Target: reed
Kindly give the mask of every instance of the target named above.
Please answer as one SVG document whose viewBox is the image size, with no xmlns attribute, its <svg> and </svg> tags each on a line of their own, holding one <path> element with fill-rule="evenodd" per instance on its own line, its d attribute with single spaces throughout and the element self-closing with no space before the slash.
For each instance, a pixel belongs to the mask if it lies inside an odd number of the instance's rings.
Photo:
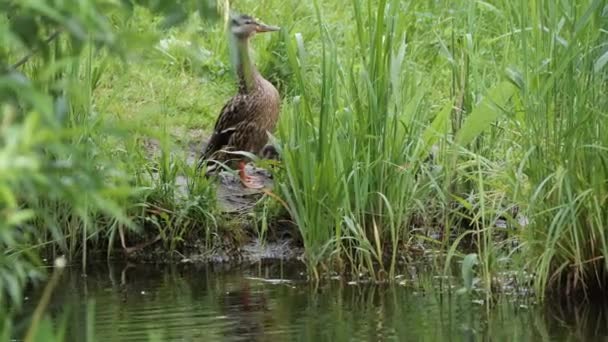
<svg viewBox="0 0 608 342">
<path fill-rule="evenodd" d="M 606 201 L 605 162 L 606 142 L 602 133 L 605 120 L 606 55 L 604 1 L 554 3 L 547 1 L 454 4 L 451 8 L 447 2 L 418 4 L 386 1 L 352 1 L 349 7 L 352 30 L 342 31 L 325 18 L 324 5 L 315 3 L 317 27 L 321 43 L 318 75 L 311 71 L 310 42 L 305 41 L 306 32 L 292 32 L 285 40 L 296 92 L 285 112 L 279 135 L 282 141 L 286 177 L 280 188 L 304 239 L 312 275 L 318 276 L 317 270 L 348 264 L 355 275 L 366 269 L 377 279 L 393 272 L 397 254 L 412 238 L 413 218 L 422 216 L 442 227 L 448 260 L 460 254 L 462 240 L 469 236 L 480 259 L 480 272 L 488 293 L 505 257 L 522 270 L 535 273 L 536 292 L 542 297 L 549 288 L 560 293 L 606 286 L 606 253 L 605 214 L 601 209 Z M 495 225 L 498 218 L 505 218 L 513 229 L 509 242 L 518 241 L 520 245 L 507 249 Z M 424 163 L 432 143 L 441 146 L 434 174 Z M 518 216 L 531 222 L 524 227 L 518 223 Z M 456 228 L 457 241 L 448 240 Z M 422 13 L 432 13 L 424 22 Z"/>
<path fill-rule="evenodd" d="M 529 267 L 536 271 L 535 286 L 539 294 L 551 293 L 558 294 L 579 293 L 590 294 L 606 287 L 608 264 L 608 240 L 605 227 L 608 217 L 605 208 L 608 199 L 607 138 L 605 134 L 607 100 L 604 95 L 607 89 L 607 48 L 605 26 L 607 22 L 605 1 L 586 1 L 558 3 L 547 1 L 510 4 L 513 15 L 509 18 L 514 26 L 524 28 L 510 38 L 519 54 L 512 57 L 517 64 L 515 81 L 519 88 L 520 100 L 516 108 L 522 135 L 521 147 L 525 152 L 523 172 L 527 177 L 531 188 L 525 200 L 532 224 L 522 233 L 530 259 Z"/>
<path fill-rule="evenodd" d="M 395 1 L 380 1 L 377 6 L 364 2 L 352 1 L 350 8 L 355 28 L 342 38 L 350 44 L 351 54 L 338 54 L 342 48 L 324 20 L 317 4 L 317 19 L 322 41 L 320 88 L 314 88 L 305 74 L 308 67 L 306 45 L 298 34 L 286 41 L 289 60 L 294 70 L 298 95 L 284 115 L 279 134 L 283 144 L 283 154 L 286 179 L 281 188 L 293 216 L 303 236 L 310 268 L 314 272 L 320 264 L 336 263 L 350 266 L 353 274 L 366 269 L 374 278 L 393 277 L 399 250 L 407 246 L 410 235 L 410 225 L 415 214 L 424 211 L 424 203 L 432 198 L 433 181 L 421 174 L 422 162 L 429 154 L 432 141 L 436 141 L 435 128 L 443 128 L 429 124 L 440 109 L 429 109 L 428 98 L 432 85 L 406 64 L 409 48 L 405 33 L 408 18 L 395 9 L 401 5 Z M 312 89 L 320 89 L 317 102 Z"/>
</svg>

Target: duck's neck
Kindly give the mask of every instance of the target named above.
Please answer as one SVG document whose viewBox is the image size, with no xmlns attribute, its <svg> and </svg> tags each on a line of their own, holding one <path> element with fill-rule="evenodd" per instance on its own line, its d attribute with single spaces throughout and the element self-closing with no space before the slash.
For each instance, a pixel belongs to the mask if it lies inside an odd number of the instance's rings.
<svg viewBox="0 0 608 342">
<path fill-rule="evenodd" d="M 239 87 L 239 92 L 244 93 L 250 93 L 255 87 L 255 80 L 257 73 L 255 66 L 251 58 L 249 47 L 249 39 L 242 39 L 234 38 L 233 42 L 234 48 L 235 67 L 237 72 Z"/>
</svg>

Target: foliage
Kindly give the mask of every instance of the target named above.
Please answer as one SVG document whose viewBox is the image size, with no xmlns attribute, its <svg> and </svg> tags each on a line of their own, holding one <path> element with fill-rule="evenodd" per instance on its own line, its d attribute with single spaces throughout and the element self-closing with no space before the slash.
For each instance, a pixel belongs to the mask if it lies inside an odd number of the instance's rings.
<svg viewBox="0 0 608 342">
<path fill-rule="evenodd" d="M 548 289 L 574 291 L 605 287 L 608 268 L 608 241 L 605 233 L 606 169 L 606 141 L 603 132 L 607 105 L 604 95 L 606 87 L 606 1 L 590 1 L 471 3 L 451 6 L 446 2 L 352 1 L 349 7 L 352 30 L 342 30 L 325 17 L 324 6 L 315 2 L 317 25 L 321 42 L 321 53 L 310 52 L 313 43 L 302 38 L 306 33 L 296 32 L 286 39 L 288 60 L 294 72 L 296 96 L 285 111 L 281 131 L 286 179 L 281 189 L 290 211 L 302 233 L 312 274 L 320 266 L 347 260 L 357 274 L 366 268 L 375 279 L 395 269 L 396 251 L 406 249 L 421 216 L 427 224 L 444 226 L 441 244 L 447 248 L 447 266 L 466 242 L 478 252 L 482 283 L 489 294 L 504 259 L 528 272 L 537 272 L 536 289 L 540 296 Z M 495 224 L 500 217 L 519 235 L 506 240 Z M 440 150 L 430 167 L 424 162 L 434 142 Z M 318 77 L 310 70 L 319 55 Z M 513 251 L 503 248 L 515 240 L 520 244 Z M 519 222 L 530 222 L 525 228 Z M 456 240 L 448 240 L 456 232 Z"/>
<path fill-rule="evenodd" d="M 547 288 L 559 293 L 602 291 L 608 284 L 608 237 L 606 233 L 608 214 L 604 208 L 608 205 L 608 138 L 604 132 L 607 128 L 608 99 L 604 95 L 608 89 L 608 70 L 602 60 L 608 50 L 605 28 L 608 23 L 608 4 L 604 1 L 581 1 L 558 4 L 548 2 L 524 8 L 522 16 L 513 18 L 513 24 L 524 27 L 543 27 L 543 30 L 533 30 L 513 36 L 513 45 L 521 52 L 517 59 L 518 66 L 514 73 L 520 92 L 521 100 L 516 109 L 522 126 L 522 148 L 526 153 L 522 171 L 527 176 L 532 187 L 526 199 L 532 224 L 524 233 L 530 260 L 529 268 L 537 272 L 535 283 L 538 292 L 544 294 Z"/>
<path fill-rule="evenodd" d="M 393 276 L 399 244 L 408 239 L 409 223 L 416 208 L 422 207 L 429 190 L 429 184 L 415 178 L 421 165 L 414 157 L 425 143 L 420 137 L 426 132 L 424 122 L 433 114 L 422 110 L 426 103 L 428 84 L 414 72 L 410 73 L 405 63 L 407 43 L 403 34 L 407 21 L 388 9 L 398 6 L 397 2 L 381 2 L 376 9 L 363 14 L 358 1 L 352 1 L 358 34 L 350 42 L 356 47 L 354 56 L 339 58 L 338 47 L 331 32 L 322 30 L 323 48 L 321 71 L 320 102 L 315 102 L 312 87 L 304 75 L 306 65 L 304 49 L 292 42 L 288 48 L 289 58 L 296 71 L 300 95 L 294 102 L 292 109 L 286 113 L 281 132 L 287 180 L 282 189 L 290 210 L 303 235 L 309 264 L 313 270 L 331 255 L 341 263 L 345 258 L 354 267 L 363 266 L 373 272 L 376 262 L 384 272 L 384 252 L 388 246 L 391 253 L 388 269 Z"/>
<path fill-rule="evenodd" d="M 0 295 L 0 306 L 19 305 L 22 298 L 21 290 L 25 282 L 38 276 L 38 253 L 42 248 L 74 257 L 81 254 L 85 265 L 89 240 L 99 238 L 107 228 L 118 225 L 133 226 L 126 212 L 142 185 L 133 183 L 134 178 L 124 160 L 116 159 L 119 149 L 110 147 L 113 139 L 124 139 L 126 130 L 110 125 L 96 107 L 93 96 L 107 67 L 108 55 L 125 55 L 136 37 L 116 30 L 128 17 L 134 5 L 131 1 L 4 1 L 0 2 L 0 112 Z M 154 1 L 138 1 L 138 5 L 146 7 L 154 13 L 164 14 L 163 26 L 177 24 L 185 19 L 184 15 L 196 7 L 205 19 L 215 13 L 207 1 L 183 1 L 170 5 Z"/>
</svg>

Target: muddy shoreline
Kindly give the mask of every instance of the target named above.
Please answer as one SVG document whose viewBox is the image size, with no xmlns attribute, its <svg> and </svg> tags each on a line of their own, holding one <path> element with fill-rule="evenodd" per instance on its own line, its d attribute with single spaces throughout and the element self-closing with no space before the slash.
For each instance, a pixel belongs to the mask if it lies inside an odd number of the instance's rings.
<svg viewBox="0 0 608 342">
<path fill-rule="evenodd" d="M 150 245 L 126 253 L 119 247 L 114 250 L 114 258 L 124 257 L 129 260 L 137 262 L 186 263 L 240 263 L 258 262 L 267 259 L 290 261 L 302 260 L 304 251 L 297 228 L 287 220 L 282 223 L 272 222 L 265 237 L 259 237 L 252 222 L 256 207 L 267 191 L 272 190 L 274 184 L 271 172 L 250 163 L 247 167 L 248 172 L 263 180 L 264 189 L 251 189 L 243 187 L 234 171 L 222 171 L 212 176 L 216 185 L 215 190 L 218 214 L 222 217 L 218 219 L 224 227 L 219 227 L 209 241 L 199 236 L 191 236 L 180 244 L 179 249 L 167 250 L 160 240 L 152 242 L 152 237 L 138 237 L 132 234 L 126 243 L 130 247 L 148 243 L 140 241 L 147 239 Z M 171 149 L 172 158 L 182 158 L 185 151 L 186 164 L 192 166 L 196 164 L 200 153 L 206 143 L 205 133 L 199 130 L 189 130 L 185 132 L 174 132 L 173 135 L 182 137 Z M 160 158 L 162 151 L 160 142 L 152 137 L 144 140 L 142 146 L 151 164 Z M 185 175 L 177 175 L 176 180 L 176 191 L 174 201 L 179 202 L 189 195 L 188 180 Z M 159 175 L 154 173 L 153 178 Z"/>
<path fill-rule="evenodd" d="M 174 263 L 253 263 L 265 260 L 275 260 L 303 262 L 305 252 L 298 229 L 288 218 L 276 217 L 270 223 L 265 236 L 259 236 L 254 220 L 256 208 L 268 190 L 272 190 L 274 184 L 271 172 L 250 163 L 247 167 L 249 173 L 254 174 L 263 180 L 265 189 L 249 189 L 242 186 L 235 171 L 222 171 L 214 175 L 217 210 L 220 216 L 218 220 L 222 226 L 216 228 L 212 236 L 203 237 L 203 232 L 186 238 L 179 244 L 179 248 L 166 248 L 167 242 L 157 241 L 145 247 L 126 254 L 119 246 L 113 249 L 113 258 L 123 258 L 135 262 Z M 186 164 L 192 166 L 197 162 L 199 152 L 205 145 L 205 135 L 199 130 L 191 130 L 186 132 L 175 132 L 174 136 L 181 136 L 185 138 L 173 146 L 171 153 L 173 158 L 178 158 L 186 152 Z M 398 259 L 405 262 L 415 259 L 432 259 L 433 249 L 427 249 L 423 240 L 416 239 L 405 246 L 399 246 Z M 152 138 L 143 140 L 143 147 L 151 164 L 161 156 L 160 142 Z M 179 202 L 189 195 L 188 180 L 184 175 L 177 175 L 174 201 Z M 433 240 L 441 240 L 442 229 L 421 228 L 420 233 Z M 148 233 L 146 237 L 132 235 L 127 244 L 141 243 L 142 239 L 151 239 Z M 506 222 L 498 219 L 497 227 L 507 231 Z"/>
</svg>

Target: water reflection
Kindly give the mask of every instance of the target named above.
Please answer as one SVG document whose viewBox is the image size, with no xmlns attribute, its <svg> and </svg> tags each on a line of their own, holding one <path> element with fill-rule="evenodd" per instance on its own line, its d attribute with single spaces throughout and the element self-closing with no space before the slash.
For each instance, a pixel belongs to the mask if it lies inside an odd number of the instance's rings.
<svg viewBox="0 0 608 342">
<path fill-rule="evenodd" d="M 241 267 L 231 267 L 227 265 L 109 265 L 90 268 L 88 277 L 82 277 L 77 269 L 67 271 L 50 307 L 53 316 L 58 320 L 66 315 L 69 321 L 69 341 L 84 341 L 86 334 L 88 301 L 94 300 L 94 333 L 98 341 L 147 341 L 152 335 L 164 341 L 341 341 L 347 340 L 384 341 L 541 341 L 606 340 L 608 322 L 604 305 L 580 307 L 576 309 L 561 306 L 530 308 L 504 300 L 490 309 L 472 302 L 470 298 L 454 296 L 434 290 L 432 283 L 423 281 L 411 287 L 395 286 L 350 285 L 339 281 L 327 282 L 314 286 L 304 280 L 302 266 L 270 263 Z M 32 293 L 32 305 L 37 295 Z"/>
</svg>

